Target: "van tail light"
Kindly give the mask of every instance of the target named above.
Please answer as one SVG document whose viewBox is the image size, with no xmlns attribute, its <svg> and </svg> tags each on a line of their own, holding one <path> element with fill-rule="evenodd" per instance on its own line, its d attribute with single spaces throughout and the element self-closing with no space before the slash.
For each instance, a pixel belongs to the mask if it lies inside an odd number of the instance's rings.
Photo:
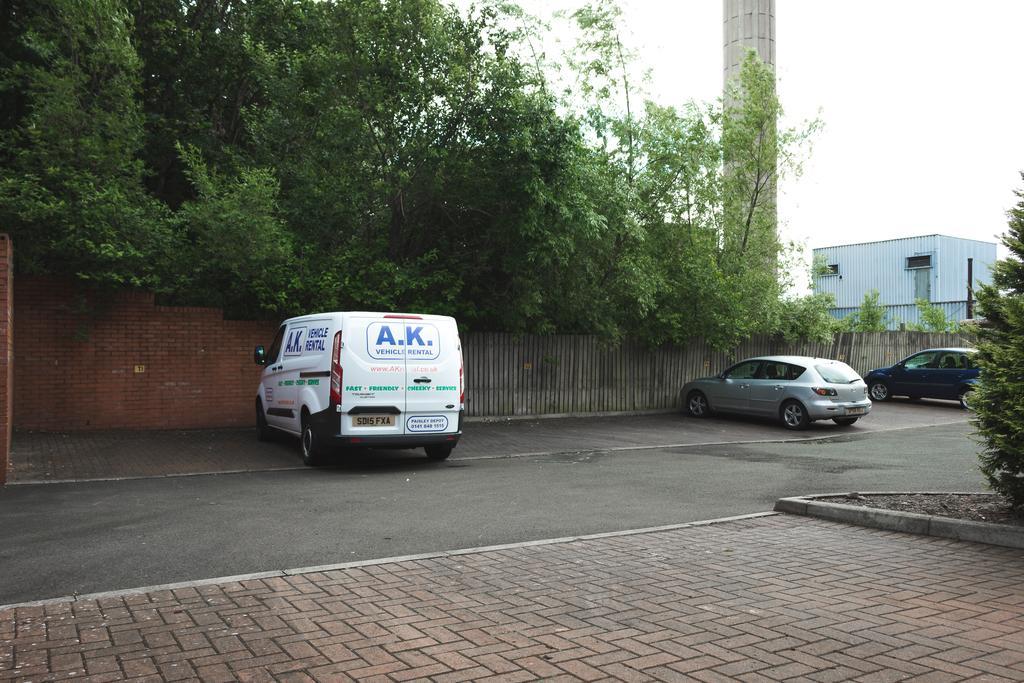
<svg viewBox="0 0 1024 683">
<path fill-rule="evenodd" d="M 340 360 L 342 333 L 339 329 L 334 338 L 331 359 L 330 392 L 330 402 L 332 406 L 336 405 L 340 405 L 342 399 L 341 392 L 343 377 L 343 371 Z"/>
<path fill-rule="evenodd" d="M 465 400 L 465 396 L 463 380 L 463 362 L 461 352 L 460 353 L 459 381 L 459 392 L 460 396 L 459 400 L 460 406 L 464 405 Z"/>
</svg>

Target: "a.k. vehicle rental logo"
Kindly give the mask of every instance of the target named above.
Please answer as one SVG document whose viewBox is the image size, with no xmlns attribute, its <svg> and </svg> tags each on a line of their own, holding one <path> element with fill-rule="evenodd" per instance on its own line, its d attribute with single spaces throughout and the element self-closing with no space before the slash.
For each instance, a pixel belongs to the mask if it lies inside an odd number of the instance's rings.
<svg viewBox="0 0 1024 683">
<path fill-rule="evenodd" d="M 367 326 L 367 351 L 371 358 L 383 360 L 404 358 L 420 360 L 436 360 L 440 354 L 440 335 L 438 329 L 432 324 L 428 323 L 397 325 L 375 322 Z"/>
</svg>

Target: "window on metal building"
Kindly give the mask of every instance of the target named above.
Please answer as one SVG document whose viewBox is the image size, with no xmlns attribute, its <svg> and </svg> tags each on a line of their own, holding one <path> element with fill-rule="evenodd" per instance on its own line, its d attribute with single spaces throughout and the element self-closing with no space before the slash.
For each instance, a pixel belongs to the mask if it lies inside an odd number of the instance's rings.
<svg viewBox="0 0 1024 683">
<path fill-rule="evenodd" d="M 931 301 L 931 276 L 932 258 L 930 254 L 925 254 L 906 257 L 906 269 L 914 271 L 914 292 L 915 300 L 920 300 Z"/>
<path fill-rule="evenodd" d="M 914 282 L 915 300 L 922 299 L 926 301 L 931 301 L 931 270 L 927 268 L 919 268 L 914 270 Z"/>
<path fill-rule="evenodd" d="M 827 264 L 826 269 L 823 274 L 826 275 L 839 275 L 839 264 Z"/>
</svg>

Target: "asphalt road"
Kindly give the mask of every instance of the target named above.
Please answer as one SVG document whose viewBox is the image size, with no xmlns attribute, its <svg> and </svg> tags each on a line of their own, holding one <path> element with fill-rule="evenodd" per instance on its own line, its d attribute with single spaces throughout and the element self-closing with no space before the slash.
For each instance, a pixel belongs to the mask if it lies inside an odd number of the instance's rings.
<svg viewBox="0 0 1024 683">
<path fill-rule="evenodd" d="M 769 510 L 779 497 L 809 493 L 880 490 L 983 490 L 969 425 L 960 417 L 946 425 L 889 431 L 851 431 L 823 440 L 733 445 L 698 445 L 635 450 L 600 450 L 492 458 L 485 453 L 438 463 L 402 454 L 354 458 L 332 468 L 6 487 L 0 490 L 0 604 L 197 579 L 677 523 Z M 772 427 L 776 439 L 789 434 Z"/>
<path fill-rule="evenodd" d="M 575 451 L 580 449 L 611 450 L 641 447 L 777 440 L 815 439 L 840 433 L 858 434 L 967 421 L 967 415 L 955 401 L 894 401 L 874 406 L 870 415 L 851 427 L 841 428 L 829 421 L 814 422 L 805 432 L 786 431 L 773 419 L 716 416 L 708 419 L 693 419 L 678 413 L 567 418 L 473 421 L 465 425 L 463 437 L 452 457 L 458 459 Z M 297 438 L 281 435 L 269 442 L 256 442 L 252 429 L 234 429 L 138 431 L 15 432 L 11 455 L 15 483 L 72 481 L 205 473 L 249 472 L 273 469 L 303 469 Z M 424 458 L 422 449 L 412 452 L 412 457 Z"/>
</svg>

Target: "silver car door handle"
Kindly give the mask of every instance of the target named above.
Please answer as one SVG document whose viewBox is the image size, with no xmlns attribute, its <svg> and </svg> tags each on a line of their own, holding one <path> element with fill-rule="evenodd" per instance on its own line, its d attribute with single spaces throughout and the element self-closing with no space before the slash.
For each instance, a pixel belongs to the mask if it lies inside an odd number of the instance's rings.
<svg viewBox="0 0 1024 683">
<path fill-rule="evenodd" d="M 774 386 L 775 390 L 783 390 L 784 387 L 781 385 L 776 385 Z"/>
<path fill-rule="evenodd" d="M 747 384 L 743 384 L 739 385 L 740 390 L 741 389 L 744 389 L 749 388 L 749 385 Z"/>
</svg>

